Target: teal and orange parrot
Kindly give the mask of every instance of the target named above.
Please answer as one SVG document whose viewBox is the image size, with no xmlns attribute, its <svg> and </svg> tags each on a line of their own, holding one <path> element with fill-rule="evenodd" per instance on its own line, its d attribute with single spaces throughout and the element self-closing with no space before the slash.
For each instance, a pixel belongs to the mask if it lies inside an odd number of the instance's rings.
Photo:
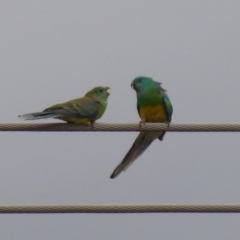
<svg viewBox="0 0 240 240">
<path fill-rule="evenodd" d="M 100 86 L 94 88 L 86 93 L 84 97 L 79 98 L 62 103 L 54 105 L 48 108 L 41 112 L 36 112 L 22 115 L 18 116 L 26 120 L 33 120 L 40 119 L 53 118 L 60 119 L 69 123 L 88 125 L 90 124 L 92 126 L 97 119 L 101 118 L 105 111 L 107 106 L 107 100 L 110 93 L 108 91 L 109 87 L 104 87 Z"/>
<path fill-rule="evenodd" d="M 138 77 L 133 80 L 131 87 L 136 91 L 137 97 L 137 109 L 141 120 L 140 124 L 147 122 L 163 122 L 169 124 L 171 121 L 172 114 L 173 112 L 173 108 L 169 98 L 165 90 L 161 87 L 161 83 L 155 81 L 151 78 L 147 77 Z M 130 149 L 127 153 L 122 161 L 116 168 L 113 172 L 110 178 L 114 178 L 118 176 L 121 172 L 126 170 L 148 147 L 156 138 L 162 141 L 165 134 L 165 132 L 140 132 L 138 136 Z"/>
</svg>

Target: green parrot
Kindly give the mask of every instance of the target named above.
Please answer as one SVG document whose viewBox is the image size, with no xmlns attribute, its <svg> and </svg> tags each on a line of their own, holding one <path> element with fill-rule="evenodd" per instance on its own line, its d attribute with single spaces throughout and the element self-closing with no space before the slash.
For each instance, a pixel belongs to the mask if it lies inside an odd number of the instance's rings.
<svg viewBox="0 0 240 240">
<path fill-rule="evenodd" d="M 60 119 L 69 123 L 88 125 L 90 124 L 92 126 L 97 119 L 101 118 L 105 111 L 107 106 L 107 99 L 110 94 L 108 91 L 109 87 L 104 87 L 100 86 L 94 88 L 86 93 L 84 97 L 75 99 L 70 101 L 54 105 L 48 108 L 41 112 L 31 113 L 18 116 L 26 120 L 32 120 L 49 118 L 53 118 Z"/>
<path fill-rule="evenodd" d="M 141 120 L 140 124 L 147 122 L 163 122 L 169 124 L 171 121 L 172 114 L 173 112 L 173 108 L 169 98 L 165 90 L 161 87 L 161 83 L 157 82 L 150 78 L 141 76 L 134 79 L 131 85 L 136 92 L 137 96 L 137 109 Z M 130 149 L 127 153 L 122 161 L 116 168 L 113 172 L 110 178 L 114 178 L 118 176 L 121 172 L 126 170 L 148 147 L 156 138 L 162 141 L 165 134 L 165 132 L 140 132 L 138 136 Z"/>
</svg>

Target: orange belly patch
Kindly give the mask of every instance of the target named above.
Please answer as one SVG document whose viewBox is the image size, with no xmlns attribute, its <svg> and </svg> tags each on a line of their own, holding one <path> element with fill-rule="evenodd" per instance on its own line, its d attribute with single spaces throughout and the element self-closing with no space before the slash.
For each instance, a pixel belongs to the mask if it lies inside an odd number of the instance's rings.
<svg viewBox="0 0 240 240">
<path fill-rule="evenodd" d="M 150 107 L 146 107 L 140 108 L 140 116 L 142 121 L 151 122 L 167 122 L 167 116 L 166 111 L 163 105 L 157 105 L 159 106 Z"/>
</svg>

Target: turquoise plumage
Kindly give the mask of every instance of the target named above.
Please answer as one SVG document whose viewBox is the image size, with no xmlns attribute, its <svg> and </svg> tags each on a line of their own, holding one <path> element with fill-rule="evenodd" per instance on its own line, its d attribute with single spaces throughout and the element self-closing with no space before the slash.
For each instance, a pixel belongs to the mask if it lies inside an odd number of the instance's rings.
<svg viewBox="0 0 240 240">
<path fill-rule="evenodd" d="M 165 90 L 161 87 L 161 83 L 157 82 L 152 79 L 148 77 L 138 77 L 133 80 L 132 85 L 131 85 L 137 94 L 137 106 L 138 112 L 142 122 L 164 122 L 169 125 L 172 117 L 173 109 L 171 102 Z M 120 164 L 116 168 L 113 172 L 110 178 L 114 178 L 118 176 L 121 172 L 126 170 L 147 148 L 155 139 L 163 140 L 165 132 L 140 132 L 137 138 L 128 152 Z"/>
</svg>

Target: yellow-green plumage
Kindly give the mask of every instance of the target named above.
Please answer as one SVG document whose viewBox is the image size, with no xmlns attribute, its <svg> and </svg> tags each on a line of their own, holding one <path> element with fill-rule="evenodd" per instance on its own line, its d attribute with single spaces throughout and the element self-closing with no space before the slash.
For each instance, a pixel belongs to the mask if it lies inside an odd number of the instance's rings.
<svg viewBox="0 0 240 240">
<path fill-rule="evenodd" d="M 41 112 L 31 113 L 29 114 L 19 115 L 26 120 L 32 120 L 49 118 L 53 118 L 60 119 L 69 123 L 80 124 L 92 124 L 103 115 L 106 109 L 107 105 L 107 101 L 109 94 L 107 91 L 110 87 L 96 87 L 85 94 L 85 97 L 79 98 L 62 103 L 54 105 L 48 108 Z"/>
</svg>

